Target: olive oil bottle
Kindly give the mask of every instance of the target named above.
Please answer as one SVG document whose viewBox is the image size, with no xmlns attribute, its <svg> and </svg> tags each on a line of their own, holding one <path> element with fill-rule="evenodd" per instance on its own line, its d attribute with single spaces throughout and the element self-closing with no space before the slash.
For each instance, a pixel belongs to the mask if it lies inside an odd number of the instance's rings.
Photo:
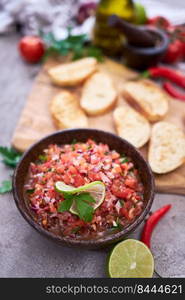
<svg viewBox="0 0 185 300">
<path fill-rule="evenodd" d="M 108 19 L 110 15 L 114 14 L 120 17 L 129 22 L 134 22 L 135 14 L 134 10 L 134 6 L 132 0 L 101 0 L 97 8 L 96 17 L 96 21 L 94 29 L 94 44 L 103 49 L 104 53 L 108 55 L 116 55 L 121 53 L 122 48 L 124 40 L 124 35 L 119 32 L 117 28 L 112 27 L 108 25 Z"/>
</svg>

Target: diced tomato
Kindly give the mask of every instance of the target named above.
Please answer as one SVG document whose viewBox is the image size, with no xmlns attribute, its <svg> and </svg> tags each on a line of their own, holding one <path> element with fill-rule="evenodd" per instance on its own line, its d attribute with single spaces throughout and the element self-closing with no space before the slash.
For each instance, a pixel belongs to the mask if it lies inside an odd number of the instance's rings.
<svg viewBox="0 0 185 300">
<path fill-rule="evenodd" d="M 126 199 L 130 197 L 132 195 L 133 191 L 133 190 L 130 189 L 125 187 L 119 180 L 115 180 L 111 188 L 112 193 L 116 196 L 120 198 Z"/>
<path fill-rule="evenodd" d="M 51 213 L 53 213 L 57 212 L 57 211 L 53 203 L 49 203 L 49 208 Z"/>
<path fill-rule="evenodd" d="M 137 185 L 137 183 L 136 179 L 132 178 L 133 177 L 128 177 L 127 179 L 126 177 L 125 184 L 125 185 L 129 187 L 130 188 L 135 189 Z"/>
<path fill-rule="evenodd" d="M 68 170 L 70 174 L 71 173 L 73 175 L 79 174 L 78 173 L 77 169 L 73 166 L 69 166 Z"/>
<path fill-rule="evenodd" d="M 89 171 L 88 174 L 88 178 L 92 181 L 96 181 L 101 180 L 100 174 L 98 173 L 92 172 L 94 171 Z"/>
<path fill-rule="evenodd" d="M 62 174 L 64 172 L 65 168 L 63 165 L 61 165 L 56 168 L 56 172 Z"/>
<path fill-rule="evenodd" d="M 116 152 L 112 152 L 112 156 L 111 154 L 112 159 L 116 159 L 120 157 L 120 154 Z"/>
<path fill-rule="evenodd" d="M 121 210 L 119 211 L 120 215 L 124 216 L 125 218 L 129 220 L 129 216 L 128 211 L 126 208 L 123 207 L 119 209 Z"/>
<path fill-rule="evenodd" d="M 96 164 L 100 162 L 100 158 L 96 155 L 92 155 L 91 158 L 91 162 L 92 164 Z"/>
<path fill-rule="evenodd" d="M 81 186 L 85 184 L 85 180 L 83 176 L 79 174 L 75 174 L 74 179 L 74 186 L 77 187 Z"/>
<path fill-rule="evenodd" d="M 64 183 L 70 185 L 71 183 L 71 177 L 67 172 L 63 175 L 63 179 Z"/>
</svg>

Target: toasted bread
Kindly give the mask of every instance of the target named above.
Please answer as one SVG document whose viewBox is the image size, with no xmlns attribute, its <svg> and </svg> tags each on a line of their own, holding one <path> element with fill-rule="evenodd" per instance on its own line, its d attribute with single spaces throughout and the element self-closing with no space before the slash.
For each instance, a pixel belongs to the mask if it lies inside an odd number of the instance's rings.
<svg viewBox="0 0 185 300">
<path fill-rule="evenodd" d="M 126 105 L 119 107 L 114 110 L 113 115 L 114 120 L 116 129 L 119 136 L 120 136 L 138 148 L 142 147 L 149 139 L 150 137 L 150 132 L 151 130 L 150 125 L 147 119 L 133 109 L 127 105 Z"/>
<path fill-rule="evenodd" d="M 85 110 L 88 115 L 96 116 L 107 112 L 110 108 L 112 108 L 116 101 L 117 97 L 117 92 L 113 85 L 112 79 L 106 74 L 101 72 L 97 72 L 91 76 L 85 83 L 82 92 L 81 100 L 80 101 L 81 107 Z"/>
<path fill-rule="evenodd" d="M 80 107 L 79 104 L 78 99 L 71 93 L 67 91 L 62 91 L 53 98 L 51 104 L 50 108 L 52 116 L 58 128 L 62 129 L 65 128 L 86 127 L 88 126 L 88 122 L 87 117 Z"/>
<path fill-rule="evenodd" d="M 52 82 L 60 86 L 71 86 L 79 84 L 82 82 L 96 70 L 97 66 L 97 61 L 95 58 L 91 57 L 86 57 L 88 58 L 84 58 L 77 61 L 59 65 L 50 69 L 49 69 L 48 73 Z"/>
<path fill-rule="evenodd" d="M 148 157 L 150 165 L 154 173 L 163 174 L 169 172 L 175 169 L 181 165 L 185 162 L 185 135 L 181 129 L 172 124 L 167 122 L 162 121 L 155 124 L 152 129 L 152 133 L 151 138 Z"/>
<path fill-rule="evenodd" d="M 158 121 L 164 118 L 168 111 L 169 105 L 169 98 L 167 94 L 158 86 L 156 84 L 149 80 L 142 80 L 138 81 L 126 82 L 123 91 L 123 95 L 125 99 L 129 102 L 145 116 L 149 121 L 153 122 Z"/>
</svg>

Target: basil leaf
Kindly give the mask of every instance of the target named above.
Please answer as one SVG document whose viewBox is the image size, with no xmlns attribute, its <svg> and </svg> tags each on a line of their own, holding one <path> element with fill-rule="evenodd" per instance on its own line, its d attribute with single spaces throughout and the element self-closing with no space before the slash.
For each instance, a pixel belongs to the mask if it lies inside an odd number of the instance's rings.
<svg viewBox="0 0 185 300">
<path fill-rule="evenodd" d="M 11 192 L 12 190 L 12 181 L 8 180 L 4 180 L 6 181 L 3 181 L 1 186 L 0 189 L 0 194 L 4 194 L 8 192 Z"/>
<path fill-rule="evenodd" d="M 77 209 L 80 219 L 84 220 L 86 222 L 90 222 L 92 221 L 94 209 L 90 205 L 83 201 L 79 199 L 77 200 L 76 201 L 76 205 Z"/>
<path fill-rule="evenodd" d="M 72 198 L 70 199 L 69 199 L 62 201 L 59 205 L 58 212 L 62 212 L 69 211 L 70 208 L 72 204 L 73 200 Z"/>
</svg>

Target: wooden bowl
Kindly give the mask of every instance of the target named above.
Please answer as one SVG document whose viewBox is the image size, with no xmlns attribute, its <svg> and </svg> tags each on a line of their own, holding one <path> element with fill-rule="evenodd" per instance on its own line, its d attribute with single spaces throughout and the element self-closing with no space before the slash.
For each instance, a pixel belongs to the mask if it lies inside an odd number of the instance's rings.
<svg viewBox="0 0 185 300">
<path fill-rule="evenodd" d="M 129 143 L 123 139 L 113 134 L 104 131 L 93 129 L 70 129 L 56 132 L 42 139 L 29 148 L 24 154 L 15 170 L 13 178 L 13 195 L 17 206 L 22 215 L 29 224 L 40 233 L 58 243 L 62 245 L 92 249 L 102 248 L 103 247 L 121 240 L 138 227 L 139 225 L 144 219 L 149 212 L 154 198 L 154 182 L 153 175 L 149 166 L 139 152 Z M 84 142 L 90 138 L 97 142 L 101 142 L 109 145 L 110 149 L 114 149 L 119 153 L 124 153 L 131 158 L 138 169 L 144 186 L 144 199 L 145 205 L 141 214 L 136 218 L 134 222 L 128 225 L 122 230 L 120 232 L 109 234 L 97 239 L 87 240 L 81 240 L 58 236 L 48 231 L 42 227 L 35 221 L 31 212 L 25 203 L 24 190 L 25 179 L 26 179 L 30 163 L 35 161 L 40 153 L 51 144 L 66 144 L 71 143 L 73 139 L 75 139 L 80 142 Z"/>
</svg>

